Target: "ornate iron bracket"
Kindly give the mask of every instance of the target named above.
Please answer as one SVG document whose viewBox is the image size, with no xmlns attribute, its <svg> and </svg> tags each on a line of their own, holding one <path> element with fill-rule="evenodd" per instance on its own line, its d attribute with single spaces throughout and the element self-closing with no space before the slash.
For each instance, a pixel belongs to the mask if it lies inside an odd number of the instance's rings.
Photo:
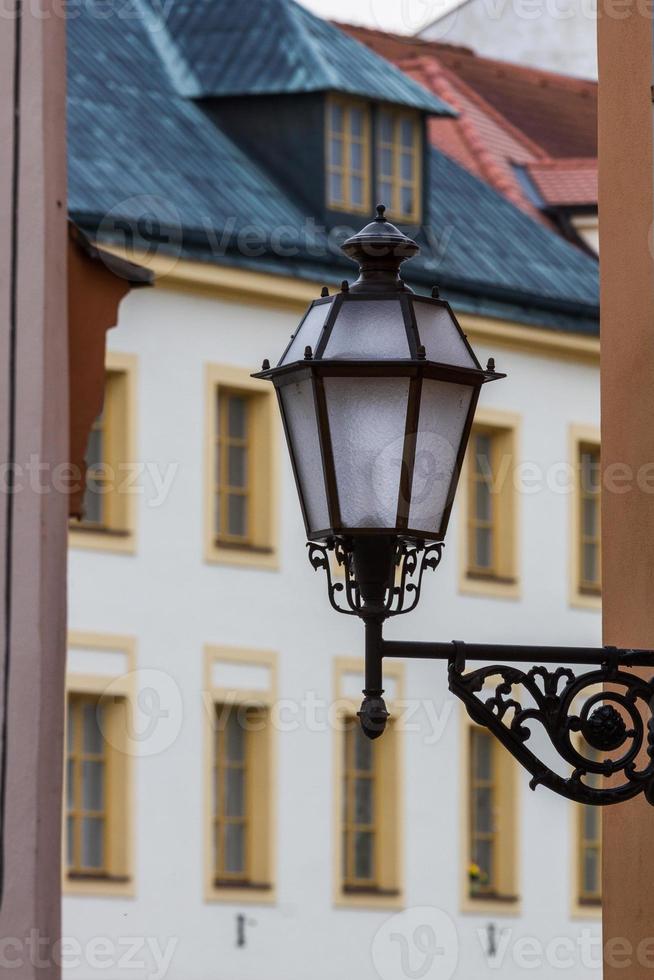
<svg viewBox="0 0 654 980">
<path fill-rule="evenodd" d="M 383 584 L 383 596 L 374 611 L 384 619 L 413 611 L 419 602 L 424 570 L 436 570 L 442 558 L 443 543 L 426 545 L 398 540 L 394 545 L 388 573 Z M 355 558 L 355 548 L 352 541 L 346 538 L 332 538 L 324 545 L 308 542 L 307 547 L 309 560 L 314 570 L 324 569 L 327 577 L 329 601 L 333 608 L 340 613 L 366 617 L 365 603 L 357 577 Z M 343 572 L 343 582 L 334 579 L 334 567 L 330 554 Z M 341 596 L 345 599 L 346 607 L 336 600 Z"/>
<path fill-rule="evenodd" d="M 366 628 L 365 689 L 359 716 L 364 733 L 373 740 L 383 734 L 389 715 L 383 697 L 383 660 L 388 657 L 447 661 L 450 691 L 463 703 L 472 720 L 490 731 L 531 775 L 531 789 L 543 785 L 567 799 L 590 805 L 607 805 L 626 801 L 641 793 L 654 806 L 654 675 L 647 680 L 629 671 L 633 668 L 654 668 L 654 651 L 621 649 L 388 641 L 383 638 L 383 622 L 388 618 L 412 611 L 418 605 L 424 571 L 437 569 L 442 556 L 443 543 L 426 545 L 390 538 L 334 538 L 325 545 L 308 544 L 312 568 L 326 571 L 330 603 L 337 611 L 361 617 Z M 332 557 L 343 570 L 343 582 L 334 579 Z M 552 747 L 558 756 L 560 773 L 550 764 Z M 481 662 L 484 666 L 466 670 L 469 662 Z M 579 674 L 572 669 L 579 664 L 589 669 Z"/>
<path fill-rule="evenodd" d="M 561 666 L 551 670 L 539 665 L 526 670 L 504 665 L 490 665 L 467 672 L 460 656 L 449 660 L 449 688 L 464 704 L 471 719 L 491 731 L 531 775 L 530 788 L 535 789 L 541 784 L 570 800 L 591 805 L 604 805 L 622 802 L 643 792 L 649 803 L 654 805 L 654 723 L 652 719 L 654 680 L 647 681 L 621 668 L 623 661 L 629 659 L 629 651 L 606 651 L 606 658 L 599 668 L 576 676 L 571 667 Z M 527 744 L 539 728 L 544 732 L 559 756 L 569 768 L 570 775 L 564 776 L 554 771 Z M 602 690 L 608 682 L 610 689 Z"/>
</svg>

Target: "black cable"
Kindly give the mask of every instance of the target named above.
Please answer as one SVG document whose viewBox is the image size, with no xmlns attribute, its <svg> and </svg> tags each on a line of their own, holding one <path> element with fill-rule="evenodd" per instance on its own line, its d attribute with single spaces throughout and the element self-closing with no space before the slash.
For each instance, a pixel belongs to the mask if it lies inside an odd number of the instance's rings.
<svg viewBox="0 0 654 980">
<path fill-rule="evenodd" d="M 22 0 L 16 0 L 14 36 L 12 186 L 10 285 L 8 380 L 8 442 L 7 453 L 5 575 L 4 604 L 5 608 L 2 705 L 3 709 L 1 730 L 0 767 L 0 907 L 4 899 L 5 881 L 5 841 L 9 688 L 10 662 L 11 658 L 13 542 L 15 473 L 16 453 L 16 383 L 18 292 L 18 249 L 20 162 L 20 106 L 21 82 Z"/>
</svg>

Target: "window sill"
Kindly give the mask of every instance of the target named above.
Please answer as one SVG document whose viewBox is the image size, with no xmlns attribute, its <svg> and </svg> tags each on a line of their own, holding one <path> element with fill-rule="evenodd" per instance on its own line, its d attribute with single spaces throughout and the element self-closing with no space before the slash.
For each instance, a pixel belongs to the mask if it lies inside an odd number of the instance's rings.
<svg viewBox="0 0 654 980">
<path fill-rule="evenodd" d="M 521 914 L 521 899 L 517 896 L 511 896 L 489 893 L 474 895 L 467 893 L 463 901 L 461 911 L 468 914 L 476 914 L 480 915 L 491 914 L 509 916 L 513 917 Z"/>
<path fill-rule="evenodd" d="M 466 571 L 459 582 L 459 591 L 465 594 L 515 600 L 520 598 L 520 582 L 516 577 L 488 576 Z"/>
<path fill-rule="evenodd" d="M 65 872 L 63 882 L 63 894 L 70 895 L 108 897 L 116 896 L 129 897 L 134 895 L 134 884 L 132 878 L 126 875 L 96 874 L 88 874 L 72 872 Z"/>
<path fill-rule="evenodd" d="M 572 912 L 572 918 L 601 921 L 602 913 L 602 904 L 601 899 L 597 900 L 582 900 L 578 899 L 573 905 Z"/>
<path fill-rule="evenodd" d="M 275 903 L 275 893 L 274 886 L 269 883 L 263 883 L 223 880 L 214 880 L 208 883 L 205 896 L 205 902 L 219 902 L 231 904 L 251 904 L 267 905 Z"/>
<path fill-rule="evenodd" d="M 570 600 L 570 605 L 574 608 L 599 611 L 602 607 L 602 600 L 601 593 L 593 592 L 585 592 L 575 589 L 572 594 Z"/>
<path fill-rule="evenodd" d="M 270 547 L 261 547 L 223 542 L 214 539 L 209 542 L 205 555 L 205 560 L 209 563 L 276 571 L 279 567 L 279 563 L 277 549 Z"/>
<path fill-rule="evenodd" d="M 335 897 L 335 907 L 371 909 L 399 909 L 404 907 L 403 895 L 400 889 L 386 889 L 371 887 L 343 886 Z"/>
<path fill-rule="evenodd" d="M 79 523 L 69 523 L 69 547 L 82 550 L 95 550 L 131 554 L 135 553 L 135 536 L 132 530 L 107 528 Z"/>
</svg>

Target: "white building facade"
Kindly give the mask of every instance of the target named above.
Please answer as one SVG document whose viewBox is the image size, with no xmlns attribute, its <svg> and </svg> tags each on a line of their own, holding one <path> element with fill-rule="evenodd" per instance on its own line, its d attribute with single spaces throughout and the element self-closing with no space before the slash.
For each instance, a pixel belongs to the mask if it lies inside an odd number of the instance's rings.
<svg viewBox="0 0 654 980">
<path fill-rule="evenodd" d="M 329 609 L 324 581 L 311 570 L 291 471 L 275 414 L 264 486 L 274 529 L 265 552 L 211 552 L 211 446 L 216 437 L 214 407 L 222 389 L 268 399 L 248 377 L 265 355 L 275 358 L 297 324 L 306 287 L 279 289 L 274 304 L 246 274 L 229 293 L 207 273 L 201 286 L 174 281 L 128 296 L 110 340 L 109 385 L 123 374 L 124 417 L 106 424 L 106 439 L 127 439 L 129 459 L 139 463 L 121 534 L 104 536 L 86 528 L 71 532 L 69 697 L 104 693 L 108 713 L 99 724 L 121 764 L 108 761 L 110 800 L 102 801 L 109 865 L 106 879 L 71 875 L 65 880 L 64 933 L 81 952 L 65 971 L 67 977 L 119 976 L 130 936 L 139 976 L 179 978 L 238 977 L 303 978 L 308 967 L 314 976 L 410 977 L 440 950 L 454 977 L 522 976 L 525 965 L 539 963 L 539 976 L 599 977 L 599 908 L 582 895 L 579 809 L 542 789 L 532 794 L 526 775 L 499 758 L 493 764 L 492 814 L 498 893 L 486 898 L 470 878 L 471 731 L 462 706 L 448 694 L 444 663 L 393 664 L 387 683 L 395 723 L 380 741 L 374 800 L 376 871 L 387 879 L 382 890 L 346 889 L 342 853 L 345 738 L 336 719 L 355 710 L 362 681 L 363 627 Z M 504 438 L 510 471 L 495 490 L 495 532 L 514 542 L 502 574 L 487 578 L 470 575 L 465 476 L 440 567 L 425 583 L 419 611 L 388 626 L 389 637 L 587 645 L 600 642 L 599 599 L 582 592 L 575 570 L 578 447 L 598 440 L 597 344 L 506 327 L 471 316 L 462 322 L 482 361 L 492 354 L 509 378 L 482 391 L 478 432 Z M 264 716 L 252 728 L 264 745 L 246 819 L 256 822 L 258 887 L 214 886 L 211 774 L 216 762 L 210 727 L 215 703 L 256 704 Z M 134 713 L 110 721 L 111 704 L 132 704 Z"/>
</svg>

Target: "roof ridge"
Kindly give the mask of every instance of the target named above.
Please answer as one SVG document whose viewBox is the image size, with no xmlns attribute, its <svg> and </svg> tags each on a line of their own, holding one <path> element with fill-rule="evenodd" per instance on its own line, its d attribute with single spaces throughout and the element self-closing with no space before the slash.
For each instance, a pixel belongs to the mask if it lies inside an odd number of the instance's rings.
<svg viewBox="0 0 654 980">
<path fill-rule="evenodd" d="M 525 198 L 498 165 L 492 153 L 487 149 L 476 128 L 461 105 L 451 79 L 451 75 L 433 54 L 427 58 L 414 59 L 421 65 L 434 86 L 438 88 L 437 94 L 458 110 L 460 114 L 457 121 L 462 138 L 468 145 L 479 165 L 482 172 L 490 184 L 516 206 L 524 210 Z M 459 80 L 455 74 L 457 85 Z M 434 63 L 438 63 L 438 69 Z"/>
<path fill-rule="evenodd" d="M 402 59 L 401 65 L 409 67 L 411 60 L 428 62 L 433 60 L 437 61 L 441 72 L 449 78 L 455 80 L 456 86 L 461 88 L 467 97 L 472 101 L 498 124 L 507 131 L 529 151 L 533 153 L 538 157 L 544 159 L 548 158 L 548 154 L 541 145 L 537 143 L 522 130 L 508 119 L 503 113 L 491 104 L 475 89 L 464 79 L 440 60 L 436 54 L 416 56 L 412 59 Z"/>
<path fill-rule="evenodd" d="M 202 93 L 202 87 L 195 73 L 180 51 L 168 28 L 167 22 L 160 12 L 155 10 L 149 0 L 133 0 L 144 28 L 150 42 L 161 62 L 174 90 L 183 97 L 192 98 L 199 97 Z"/>
<path fill-rule="evenodd" d="M 528 163 L 529 167 L 535 166 L 542 169 L 560 169 L 571 168 L 582 169 L 584 166 L 589 168 L 596 169 L 598 164 L 597 157 L 557 157 L 547 156 L 546 158 Z"/>
</svg>

